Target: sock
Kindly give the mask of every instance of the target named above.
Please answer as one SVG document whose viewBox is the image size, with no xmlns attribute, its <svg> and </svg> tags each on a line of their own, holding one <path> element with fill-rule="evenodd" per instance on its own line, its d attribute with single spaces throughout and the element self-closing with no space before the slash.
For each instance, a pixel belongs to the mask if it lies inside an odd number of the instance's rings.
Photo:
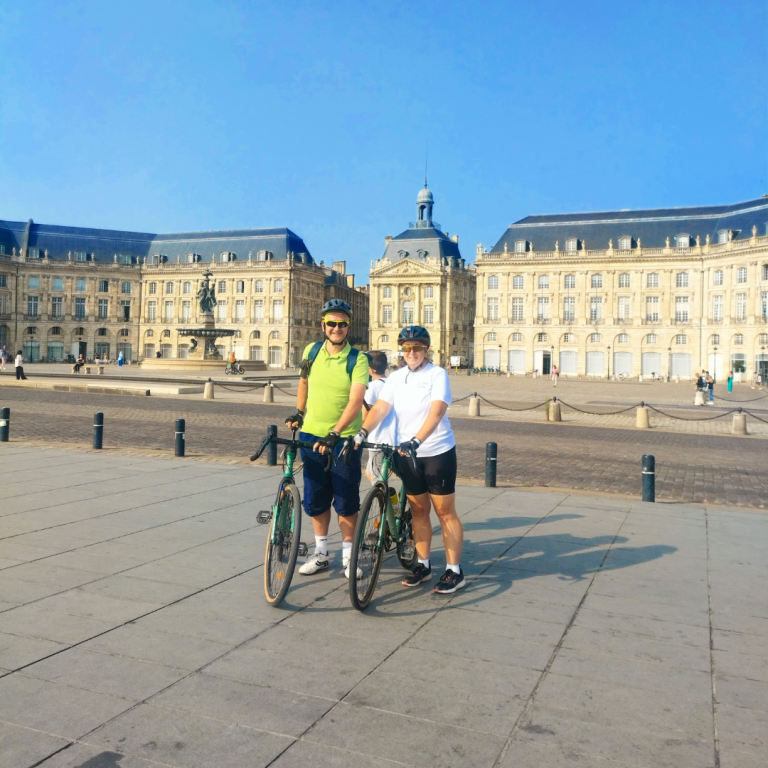
<svg viewBox="0 0 768 768">
<path fill-rule="evenodd" d="M 342 541 L 342 550 L 343 558 L 351 558 L 352 541 Z"/>
<path fill-rule="evenodd" d="M 427 568 L 430 568 L 430 559 L 428 558 L 426 559 L 418 559 L 418 563 L 423 565 Z"/>
<path fill-rule="evenodd" d="M 449 562 L 446 566 L 448 570 L 449 569 L 458 574 L 461 572 L 459 564 L 449 564 Z"/>
<path fill-rule="evenodd" d="M 316 547 L 316 552 L 324 555 L 328 555 L 328 536 L 319 536 L 315 535 Z"/>
</svg>

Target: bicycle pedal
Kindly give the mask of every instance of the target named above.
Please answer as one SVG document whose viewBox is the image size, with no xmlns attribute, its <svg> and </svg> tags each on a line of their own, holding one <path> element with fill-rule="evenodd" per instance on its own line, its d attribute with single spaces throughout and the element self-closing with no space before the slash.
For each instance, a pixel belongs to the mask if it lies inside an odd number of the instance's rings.
<svg viewBox="0 0 768 768">
<path fill-rule="evenodd" d="M 411 545 L 404 545 L 401 551 L 401 556 L 403 560 L 409 560 L 415 556 L 416 552 L 414 545 L 410 544 Z"/>
<path fill-rule="evenodd" d="M 307 556 L 308 552 L 308 547 L 306 543 L 304 542 L 300 542 L 298 546 L 298 555 L 303 557 Z"/>
<path fill-rule="evenodd" d="M 257 513 L 257 523 L 261 525 L 267 524 L 271 521 L 273 512 L 270 510 L 262 510 Z"/>
</svg>

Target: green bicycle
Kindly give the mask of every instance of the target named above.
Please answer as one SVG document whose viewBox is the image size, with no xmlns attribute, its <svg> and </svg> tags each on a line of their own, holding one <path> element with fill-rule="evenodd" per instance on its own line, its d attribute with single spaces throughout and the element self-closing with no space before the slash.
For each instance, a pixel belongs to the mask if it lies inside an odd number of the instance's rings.
<svg viewBox="0 0 768 768">
<path fill-rule="evenodd" d="M 404 486 L 400 491 L 399 498 L 395 489 L 390 487 L 388 482 L 397 448 L 389 445 L 363 442 L 359 447 L 382 451 L 383 458 L 380 476 L 362 503 L 354 533 L 349 570 L 349 586 L 352 605 L 361 612 L 369 605 L 375 590 L 385 552 L 395 547 L 400 565 L 409 570 L 414 566 L 417 556 L 412 533 L 412 512 L 408 504 Z M 341 453 L 346 458 L 352 447 L 352 441 L 348 440 Z M 415 466 L 415 454 L 409 455 Z"/>
<path fill-rule="evenodd" d="M 257 453 L 250 457 L 250 461 L 256 461 L 270 444 L 287 446 L 283 456 L 284 464 L 284 473 L 279 484 L 275 501 L 270 510 L 264 510 L 257 513 L 257 523 L 262 524 L 271 523 L 270 535 L 267 540 L 264 569 L 264 586 L 267 602 L 276 607 L 283 601 L 289 589 L 298 556 L 307 554 L 307 545 L 300 541 L 301 529 L 301 497 L 293 477 L 295 457 L 299 448 L 313 449 L 313 443 L 296 439 L 296 430 L 293 430 L 291 439 L 280 438 L 275 435 L 268 435 L 263 441 Z M 332 454 L 328 454 L 326 472 L 330 470 L 333 460 Z"/>
</svg>

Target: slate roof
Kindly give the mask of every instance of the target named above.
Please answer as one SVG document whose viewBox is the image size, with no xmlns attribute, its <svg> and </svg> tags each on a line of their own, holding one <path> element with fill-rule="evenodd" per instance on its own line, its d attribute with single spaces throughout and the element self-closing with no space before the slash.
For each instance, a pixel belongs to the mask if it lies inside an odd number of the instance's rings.
<svg viewBox="0 0 768 768">
<path fill-rule="evenodd" d="M 511 225 L 492 248 L 493 253 L 503 251 L 505 242 L 509 251 L 514 250 L 515 242 L 522 239 L 533 243 L 535 251 L 553 251 L 557 240 L 561 250 L 565 250 L 565 241 L 572 237 L 586 242 L 587 249 L 606 249 L 611 238 L 614 248 L 618 248 L 618 238 L 630 236 L 635 247 L 639 237 L 643 247 L 665 247 L 667 236 L 674 247 L 677 234 L 689 234 L 693 245 L 698 235 L 703 246 L 709 233 L 711 243 L 717 243 L 719 230 L 733 230 L 735 240 L 752 237 L 752 226 L 757 226 L 757 235 L 768 235 L 768 198 L 757 199 L 729 205 L 562 214 L 528 216 Z"/>
<path fill-rule="evenodd" d="M 383 256 L 393 263 L 405 257 L 417 260 L 425 261 L 428 257 L 433 256 L 451 259 L 462 259 L 458 244 L 453 241 L 443 232 L 433 227 L 409 228 L 392 239 L 387 247 Z"/>
<path fill-rule="evenodd" d="M 176 262 L 178 256 L 184 257 L 188 253 L 198 254 L 203 262 L 211 262 L 213 253 L 218 256 L 223 252 L 235 253 L 237 260 L 247 260 L 250 251 L 255 261 L 258 250 L 271 251 L 275 260 L 285 259 L 287 253 L 306 254 L 307 263 L 314 262 L 302 238 L 287 228 L 255 229 L 157 234 L 41 224 L 33 223 L 29 227 L 28 248 L 40 248 L 41 254 L 48 249 L 50 259 L 67 259 L 68 252 L 86 251 L 93 260 L 113 262 L 115 254 L 131 255 L 135 262 L 143 261 L 144 257 L 159 254 L 166 256 L 168 263 Z M 27 222 L 0 221 L 0 244 L 4 245 L 6 254 L 11 254 L 14 247 L 18 253 L 25 240 Z"/>
</svg>

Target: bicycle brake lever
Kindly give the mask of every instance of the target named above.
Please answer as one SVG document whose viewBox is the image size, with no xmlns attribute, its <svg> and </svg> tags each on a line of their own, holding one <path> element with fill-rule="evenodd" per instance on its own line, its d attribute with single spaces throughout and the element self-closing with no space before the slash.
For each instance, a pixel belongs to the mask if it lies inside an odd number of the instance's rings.
<svg viewBox="0 0 768 768">
<path fill-rule="evenodd" d="M 332 450 L 328 450 L 326 454 L 326 463 L 324 471 L 327 473 L 331 471 L 331 470 L 335 464 L 335 458 Z"/>
<path fill-rule="evenodd" d="M 411 461 L 412 466 L 415 472 L 418 474 L 418 470 L 416 462 L 416 456 L 415 451 L 411 448 L 408 452 L 409 457 Z"/>
<path fill-rule="evenodd" d="M 353 447 L 353 443 L 348 437 L 344 442 L 340 455 L 343 456 L 345 465 L 349 467 L 350 461 L 350 451 Z"/>
</svg>

